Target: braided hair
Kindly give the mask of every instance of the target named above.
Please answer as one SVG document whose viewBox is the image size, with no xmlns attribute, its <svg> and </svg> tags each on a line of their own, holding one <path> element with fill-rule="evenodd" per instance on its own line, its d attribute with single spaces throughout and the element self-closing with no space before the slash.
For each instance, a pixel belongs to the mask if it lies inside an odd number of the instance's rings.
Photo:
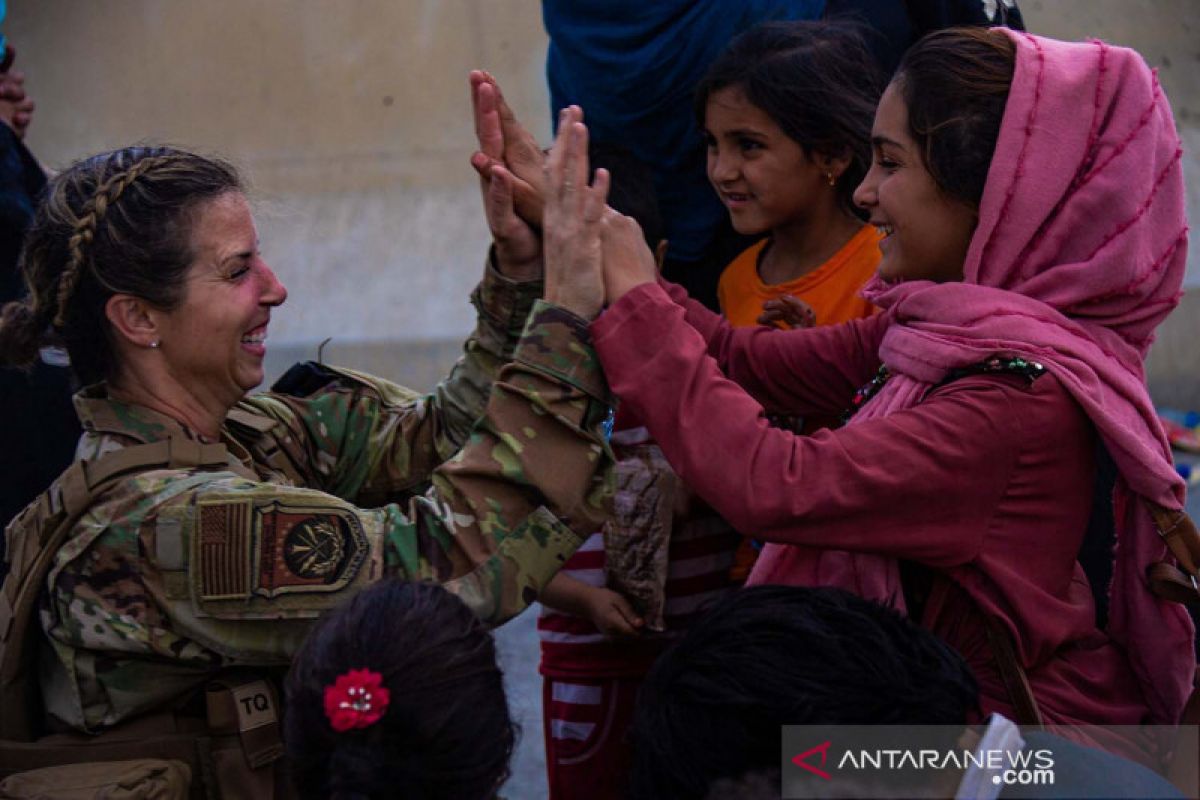
<svg viewBox="0 0 1200 800">
<path fill-rule="evenodd" d="M 21 269 L 29 293 L 24 299 L 6 304 L 0 312 L 0 365 L 28 366 L 36 360 L 41 345 L 65 344 L 78 379 L 84 384 L 115 377 L 117 366 L 104 304 L 117 293 L 130 294 L 166 311 L 177 307 L 183 300 L 185 275 L 193 260 L 189 239 L 196 209 L 203 203 L 244 187 L 235 169 L 226 162 L 167 147 L 129 147 L 80 160 L 52 179 L 39 203 L 22 252 Z"/>
</svg>

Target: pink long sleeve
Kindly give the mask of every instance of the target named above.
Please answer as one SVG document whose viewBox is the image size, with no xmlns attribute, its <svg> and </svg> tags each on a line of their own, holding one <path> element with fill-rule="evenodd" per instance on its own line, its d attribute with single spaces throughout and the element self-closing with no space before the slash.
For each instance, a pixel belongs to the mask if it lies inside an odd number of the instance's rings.
<svg viewBox="0 0 1200 800">
<path fill-rule="evenodd" d="M 784 333 L 710 329 L 709 345 L 660 286 L 646 286 L 629 293 L 592 325 L 595 342 L 613 391 L 648 428 L 683 479 L 742 533 L 772 542 L 871 552 L 918 560 L 934 566 L 950 566 L 974 559 L 1015 470 L 1020 443 L 1052 432 L 1019 431 L 1029 412 L 1013 413 L 1012 395 L 1030 395 L 1020 384 L 1005 380 L 968 378 L 944 388 L 912 410 L 803 438 L 768 426 L 761 404 L 723 374 L 709 352 L 719 352 L 730 377 L 754 383 L 756 393 L 785 405 L 787 392 L 795 392 L 807 404 L 817 403 L 824 383 L 836 383 L 835 395 L 844 395 L 844 385 L 869 359 L 863 355 L 879 318 L 848 326 Z"/>
<path fill-rule="evenodd" d="M 804 415 L 813 413 L 836 414 L 848 407 L 855 391 L 871 379 L 879 367 L 878 346 L 888 321 L 879 315 L 845 324 L 787 331 L 759 326 L 738 328 L 689 297 L 680 286 L 661 280 L 658 285 L 684 312 L 684 320 L 704 338 L 707 353 L 714 358 L 722 371 L 772 413 Z"/>
<path fill-rule="evenodd" d="M 782 402 L 791 388 L 811 399 L 825 381 L 835 385 L 865 363 L 875 319 L 850 327 L 782 334 L 728 335 L 717 325 L 693 327 L 691 316 L 656 285 L 631 291 L 591 326 L 611 388 L 649 429 L 684 480 L 740 531 L 768 541 L 750 578 L 755 583 L 823 584 L 828 576 L 812 574 L 811 547 L 855 551 L 916 561 L 935 568 L 959 588 L 925 604 L 922 622 L 962 653 L 979 679 L 984 712 L 1012 713 L 985 631 L 984 614 L 999 620 L 1010 630 L 1046 720 L 1067 725 L 1101 721 L 1136 726 L 1148 710 L 1124 653 L 1097 629 L 1091 590 L 1076 560 L 1088 522 L 1094 488 L 1096 431 L 1054 372 L 1030 382 L 1012 375 L 967 376 L 935 389 L 913 408 L 804 438 L 768 426 L 759 403 L 722 374 L 708 347 L 723 358 L 728 374 L 758 381 L 757 391 Z"/>
</svg>

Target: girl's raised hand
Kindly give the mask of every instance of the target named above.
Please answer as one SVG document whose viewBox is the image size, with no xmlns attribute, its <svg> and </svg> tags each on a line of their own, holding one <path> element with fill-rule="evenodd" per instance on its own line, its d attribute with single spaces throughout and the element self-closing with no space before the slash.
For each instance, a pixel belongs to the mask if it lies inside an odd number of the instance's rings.
<svg viewBox="0 0 1200 800">
<path fill-rule="evenodd" d="M 638 285 L 656 282 L 658 274 L 656 257 L 646 242 L 639 224 L 632 218 L 608 208 L 604 221 L 604 229 L 602 238 L 605 293 L 608 305 L 614 303 L 630 290 Z"/>
<path fill-rule="evenodd" d="M 590 320 L 599 313 L 605 298 L 605 288 L 601 241 L 609 178 L 607 170 L 597 170 L 592 185 L 588 186 L 587 130 L 582 121 L 582 110 L 572 105 L 560 114 L 558 135 L 546 163 L 546 193 L 543 223 L 545 274 L 545 299 Z"/>
</svg>

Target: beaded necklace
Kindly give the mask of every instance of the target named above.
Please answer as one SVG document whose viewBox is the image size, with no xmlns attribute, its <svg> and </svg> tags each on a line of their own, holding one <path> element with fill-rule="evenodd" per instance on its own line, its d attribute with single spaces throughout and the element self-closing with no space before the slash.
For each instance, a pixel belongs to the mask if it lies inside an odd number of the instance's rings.
<svg viewBox="0 0 1200 800">
<path fill-rule="evenodd" d="M 849 422 L 852 417 L 861 409 L 863 405 L 879 393 L 891 376 L 890 371 L 886 365 L 881 365 L 874 377 L 866 384 L 856 391 L 851 401 L 851 405 L 841 414 L 841 421 L 843 425 Z"/>
<path fill-rule="evenodd" d="M 1005 357 L 996 355 L 976 364 L 950 370 L 944 379 L 929 390 L 932 391 L 954 381 L 967 376 L 981 374 L 1013 374 L 1023 377 L 1030 385 L 1045 373 L 1046 369 L 1042 364 L 1019 357 Z M 881 365 L 875 376 L 866 384 L 857 390 L 852 399 L 850 407 L 842 414 L 841 420 L 844 425 L 870 400 L 880 392 L 892 374 L 886 365 Z"/>
</svg>

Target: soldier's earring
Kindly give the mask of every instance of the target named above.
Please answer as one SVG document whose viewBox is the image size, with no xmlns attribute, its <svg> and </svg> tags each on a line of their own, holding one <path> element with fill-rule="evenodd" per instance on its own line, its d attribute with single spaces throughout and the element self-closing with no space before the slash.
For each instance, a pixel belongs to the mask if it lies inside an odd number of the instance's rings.
<svg viewBox="0 0 1200 800">
<path fill-rule="evenodd" d="M 830 170 L 826 175 L 828 183 L 831 187 L 836 185 L 836 178 Z"/>
<path fill-rule="evenodd" d="M 157 339 L 151 342 L 149 346 L 152 349 L 157 349 L 160 347 L 161 341 Z"/>
</svg>

